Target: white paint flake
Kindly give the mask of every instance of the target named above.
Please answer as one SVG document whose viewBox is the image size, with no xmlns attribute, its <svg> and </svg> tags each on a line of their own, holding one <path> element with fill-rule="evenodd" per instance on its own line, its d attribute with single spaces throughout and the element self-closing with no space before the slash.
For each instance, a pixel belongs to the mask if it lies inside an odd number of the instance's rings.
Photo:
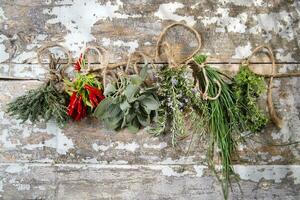
<svg viewBox="0 0 300 200">
<path fill-rule="evenodd" d="M 55 136 L 48 140 L 47 139 L 44 143 L 34 144 L 28 144 L 23 147 L 25 149 L 32 150 L 36 148 L 48 147 L 56 149 L 57 153 L 65 155 L 69 150 L 70 149 L 74 148 L 74 145 L 71 139 L 67 138 L 62 132 L 62 131 L 57 125 L 54 121 L 50 121 L 46 124 L 47 126 L 45 132 L 50 135 L 54 135 Z"/>
<path fill-rule="evenodd" d="M 94 144 L 93 142 L 92 147 L 95 151 L 106 151 L 110 148 L 113 147 L 113 144 L 111 144 L 107 146 L 103 145 L 99 145 L 95 143 Z"/>
<path fill-rule="evenodd" d="M 205 166 L 195 165 L 192 167 L 194 167 L 196 174 L 197 177 L 202 177 L 204 174 L 204 170 L 208 168 Z"/>
<path fill-rule="evenodd" d="M 2 129 L 0 133 L 1 133 L 0 138 L 0 140 L 2 148 L 8 150 L 15 149 L 17 145 L 20 145 L 20 141 L 18 140 L 13 141 L 9 139 L 10 137 L 10 133 L 8 129 Z"/>
<path fill-rule="evenodd" d="M 123 142 L 117 142 L 117 145 L 115 149 L 121 149 L 133 152 L 138 148 L 141 146 L 135 142 L 129 143 L 124 144 Z"/>
<path fill-rule="evenodd" d="M 242 13 L 238 15 L 235 17 L 230 17 L 229 14 L 229 8 L 217 8 L 215 17 L 204 17 L 200 16 L 198 17 L 204 25 L 205 26 L 213 24 L 215 24 L 216 28 L 216 32 L 221 32 L 225 33 L 227 29 L 227 32 L 240 33 L 245 33 L 245 32 L 247 28 L 245 24 L 246 24 L 248 17 L 246 13 Z"/>
<path fill-rule="evenodd" d="M 279 35 L 281 37 L 290 41 L 294 39 L 294 32 L 293 25 L 294 21 L 291 15 L 286 11 L 280 11 L 282 12 L 275 13 L 271 13 L 254 15 L 252 16 L 253 20 L 257 22 L 257 25 L 249 29 L 250 33 L 257 34 L 259 34 L 265 31 L 267 35 L 266 36 L 266 42 L 268 42 L 272 37 L 271 38 L 271 33 L 275 33 Z"/>
<path fill-rule="evenodd" d="M 275 56 L 277 60 L 289 62 L 292 62 L 296 61 L 292 56 L 291 52 L 287 52 L 287 51 L 281 48 L 280 49 L 276 49 L 276 56 Z"/>
<path fill-rule="evenodd" d="M 114 46 L 121 47 L 123 46 L 128 47 L 128 53 L 132 53 L 136 51 L 135 50 L 139 47 L 138 41 L 136 40 L 127 42 L 120 40 L 112 41 L 108 38 L 103 38 L 102 41 L 103 46 L 107 47 L 110 46 Z"/>
<path fill-rule="evenodd" d="M 266 6 L 266 2 L 265 2 L 262 0 L 219 0 L 220 3 L 224 5 L 229 4 L 233 4 L 239 6 L 244 6 L 248 7 L 252 6 L 259 7 Z"/>
<path fill-rule="evenodd" d="M 3 8 L 0 7 L 0 22 L 5 21 L 3 20 L 7 20 L 7 18 L 4 14 Z"/>
<path fill-rule="evenodd" d="M 290 177 L 294 179 L 294 184 L 299 184 L 300 182 L 300 174 L 299 172 L 300 166 L 286 165 L 271 165 L 253 166 L 239 165 L 235 165 L 234 168 L 235 172 L 239 175 L 242 180 L 248 180 L 256 182 L 258 182 L 262 179 L 269 180 L 273 180 L 276 182 L 274 183 L 279 183 L 286 177 Z"/>
<path fill-rule="evenodd" d="M 148 143 L 143 144 L 144 149 L 145 148 L 152 149 L 162 149 L 166 147 L 167 147 L 167 143 L 163 142 L 162 143 L 156 144 L 146 144 Z"/>
<path fill-rule="evenodd" d="M 91 28 L 97 21 L 102 20 L 117 18 L 121 18 L 125 19 L 130 17 L 133 18 L 141 16 L 139 15 L 134 15 L 120 14 L 119 9 L 123 7 L 123 1 L 117 0 L 115 4 L 113 4 L 109 1 L 102 5 L 98 1 L 94 0 L 65 0 L 58 3 L 57 4 L 62 6 L 52 7 L 48 9 L 44 10 L 44 14 L 54 15 L 52 18 L 46 22 L 50 24 L 62 23 L 66 28 L 68 32 L 64 38 L 65 40 L 64 45 L 70 49 L 76 52 L 76 55 L 80 55 L 79 54 L 80 49 L 86 45 L 87 43 L 96 39 L 91 33 Z"/>
<path fill-rule="evenodd" d="M 176 2 L 169 2 L 171 3 L 161 4 L 160 5 L 158 11 L 154 13 L 154 16 L 158 17 L 159 19 L 166 20 L 182 21 L 185 21 L 189 26 L 193 26 L 196 22 L 194 17 L 192 16 L 182 16 L 174 13 L 178 10 L 176 9 L 184 8 L 184 4 Z"/>
<path fill-rule="evenodd" d="M 10 165 L 5 169 L 5 172 L 9 173 L 14 174 L 22 172 L 29 172 L 30 170 L 28 167 L 28 165 L 14 164 Z"/>
<path fill-rule="evenodd" d="M 5 45 L 3 44 L 4 40 L 5 40 L 9 39 L 4 35 L 0 35 L 0 63 L 6 61 L 8 58 L 9 60 L 9 54 L 5 51 L 6 49 Z"/>
<path fill-rule="evenodd" d="M 241 59 L 245 58 L 251 55 L 252 51 L 251 50 L 252 47 L 250 42 L 248 42 L 247 45 L 243 46 L 239 46 L 235 48 L 235 55 L 232 56 L 232 58 Z"/>
</svg>

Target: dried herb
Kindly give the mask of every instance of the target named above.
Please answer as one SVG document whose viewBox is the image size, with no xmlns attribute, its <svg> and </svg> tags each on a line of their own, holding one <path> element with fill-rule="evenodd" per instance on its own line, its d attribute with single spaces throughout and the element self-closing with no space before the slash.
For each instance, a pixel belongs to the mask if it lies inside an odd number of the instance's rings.
<svg viewBox="0 0 300 200">
<path fill-rule="evenodd" d="M 217 94 L 219 88 L 215 80 L 219 81 L 221 88 L 221 92 L 219 97 L 215 100 L 210 100 L 206 102 L 207 106 L 208 118 L 207 117 L 209 131 L 211 134 L 210 140 L 209 157 L 209 164 L 213 171 L 216 171 L 213 161 L 214 149 L 215 144 L 219 150 L 220 157 L 221 161 L 221 177 L 218 177 L 222 184 L 223 193 L 226 200 L 228 197 L 228 190 L 230 181 L 230 177 L 233 173 L 232 163 L 232 159 L 234 152 L 236 148 L 236 140 L 234 135 L 238 133 L 246 126 L 240 114 L 236 108 L 236 103 L 234 94 L 231 89 L 231 87 L 225 77 L 215 69 L 205 64 L 206 75 L 207 75 L 209 85 L 208 90 L 208 94 L 212 96 Z M 201 89 L 204 89 L 206 84 L 204 74 L 200 72 L 197 75 Z M 207 56 L 199 55 L 194 57 L 195 62 L 201 64 L 205 62 Z"/>
<path fill-rule="evenodd" d="M 171 132 L 172 144 L 176 145 L 178 139 L 187 135 L 186 131 L 187 125 L 185 119 L 196 113 L 201 110 L 202 103 L 200 98 L 195 91 L 194 88 L 190 70 L 184 67 L 176 68 L 170 68 L 166 67 L 158 73 L 159 80 L 157 84 L 158 84 L 158 94 L 161 104 L 160 108 L 158 112 L 158 117 L 156 122 L 149 132 L 157 136 L 166 133 Z M 196 131 L 197 124 L 201 121 L 194 121 L 191 128 Z"/>
<path fill-rule="evenodd" d="M 17 119 L 21 119 L 24 122 L 29 119 L 33 123 L 43 119 L 47 121 L 52 118 L 61 126 L 65 124 L 69 119 L 66 110 L 66 95 L 58 91 L 55 85 L 59 83 L 53 73 L 53 78 L 48 80 L 45 84 L 36 89 L 28 91 L 26 94 L 17 98 L 12 102 L 8 104 L 8 108 L 7 112 L 11 115 L 17 116 Z M 51 66 L 52 69 L 56 69 L 58 64 L 58 60 L 55 60 L 52 56 L 51 58 L 50 64 L 55 66 Z"/>
<path fill-rule="evenodd" d="M 264 79 L 251 71 L 248 66 L 242 65 L 239 72 L 234 78 L 234 84 L 233 88 L 236 101 L 236 104 L 238 111 L 241 115 L 243 121 L 245 121 L 247 129 L 252 132 L 256 132 L 261 130 L 267 124 L 268 120 L 267 116 L 262 111 L 257 104 L 257 100 L 266 90 L 266 85 Z"/>
<path fill-rule="evenodd" d="M 103 121 L 106 126 L 111 129 L 118 130 L 124 128 L 128 128 L 132 132 L 137 132 L 140 128 L 148 126 L 156 118 L 158 109 L 160 104 L 157 97 L 155 87 L 147 87 L 144 83 L 147 76 L 147 64 L 142 69 L 139 75 L 136 74 L 119 76 L 117 80 L 108 84 L 105 89 L 105 94 L 106 98 L 99 104 L 94 113 L 95 116 Z"/>
</svg>

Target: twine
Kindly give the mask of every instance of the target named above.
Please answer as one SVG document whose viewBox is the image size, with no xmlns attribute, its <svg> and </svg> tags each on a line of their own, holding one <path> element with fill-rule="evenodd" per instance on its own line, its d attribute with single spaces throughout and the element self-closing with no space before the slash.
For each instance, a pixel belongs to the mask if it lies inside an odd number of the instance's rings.
<svg viewBox="0 0 300 200">
<path fill-rule="evenodd" d="M 184 63 L 188 60 L 189 60 L 200 50 L 202 43 L 200 34 L 192 27 L 186 25 L 182 23 L 173 23 L 165 28 L 160 35 L 157 42 L 156 47 L 155 56 L 155 60 L 158 60 L 160 57 L 162 52 L 161 51 L 162 46 L 163 48 L 166 54 L 170 67 L 178 66 L 178 65 L 175 61 L 175 56 L 173 51 L 169 43 L 165 42 L 163 42 L 164 37 L 165 37 L 167 32 L 172 28 L 177 26 L 181 26 L 187 29 L 192 33 L 193 33 L 196 38 L 198 43 L 198 47 L 187 57 L 181 60 L 179 63 Z"/>
<path fill-rule="evenodd" d="M 272 93 L 273 79 L 276 75 L 276 65 L 274 55 L 270 46 L 265 45 L 261 45 L 254 49 L 251 55 L 245 60 L 245 65 L 246 63 L 249 67 L 250 65 L 250 60 L 255 54 L 263 49 L 267 49 L 268 54 L 270 57 L 272 64 L 272 70 L 270 75 L 268 76 L 270 77 L 268 85 L 267 96 L 267 104 L 270 117 L 273 122 L 278 128 L 282 128 L 283 126 L 283 120 L 280 118 L 279 117 L 274 108 L 273 100 L 272 97 Z M 255 73 L 250 67 L 248 68 Z"/>
<path fill-rule="evenodd" d="M 126 63 L 125 73 L 128 73 L 129 68 L 130 68 L 133 61 L 133 69 L 135 73 L 135 74 L 139 74 L 139 69 L 138 71 L 137 63 L 141 60 L 139 59 L 143 59 L 144 64 L 152 64 L 150 65 L 154 68 L 156 67 L 153 64 L 153 59 L 149 56 L 142 52 L 138 51 L 137 51 L 133 53 L 128 56 L 127 65 Z M 137 56 L 137 58 L 135 59 L 131 59 L 135 56 Z"/>
<path fill-rule="evenodd" d="M 45 68 L 49 73 L 47 76 L 46 80 L 47 82 L 50 80 L 56 81 L 60 81 L 67 76 L 65 76 L 65 71 L 67 67 L 71 64 L 72 60 L 72 58 L 69 50 L 65 47 L 59 44 L 52 42 L 53 43 L 48 43 L 43 45 L 42 47 L 38 49 L 37 53 L 37 57 L 39 65 Z M 58 59 L 56 60 L 53 55 L 54 54 L 49 54 L 49 59 L 50 61 L 47 68 L 46 68 L 42 62 L 42 58 L 41 58 L 45 50 L 48 49 L 52 48 L 54 47 L 59 47 L 67 56 L 68 57 L 67 62 L 65 65 L 64 63 L 58 72 L 58 64 L 60 59 Z"/>
<path fill-rule="evenodd" d="M 86 57 L 87 63 L 87 69 L 83 69 L 83 72 L 81 73 L 88 74 L 93 73 L 97 71 L 101 71 L 100 73 L 102 77 L 103 86 L 105 89 L 106 83 L 106 73 L 108 66 L 108 57 L 106 49 L 103 48 L 99 46 L 87 46 L 82 52 L 82 57 L 85 58 L 89 51 L 93 50 L 94 51 L 98 54 L 98 56 L 97 58 L 100 65 L 99 67 L 91 67 L 91 64 L 87 58 Z"/>
<path fill-rule="evenodd" d="M 207 66 L 206 63 L 206 62 L 200 64 L 196 62 L 193 58 L 192 58 L 187 61 L 186 60 L 186 65 L 190 65 L 188 64 L 193 63 L 198 67 L 198 69 L 202 71 L 204 78 L 205 84 L 204 93 L 200 88 L 200 82 L 198 77 L 195 73 L 194 77 L 196 81 L 196 88 L 199 92 L 203 100 L 214 100 L 218 99 L 221 94 L 222 89 L 219 81 L 215 79 L 212 81 L 215 82 L 217 84 L 218 88 L 218 93 L 213 97 L 209 96 L 208 92 L 209 86 L 210 83 L 208 78 L 207 75 L 205 67 Z M 194 70 L 193 67 L 192 69 Z"/>
</svg>

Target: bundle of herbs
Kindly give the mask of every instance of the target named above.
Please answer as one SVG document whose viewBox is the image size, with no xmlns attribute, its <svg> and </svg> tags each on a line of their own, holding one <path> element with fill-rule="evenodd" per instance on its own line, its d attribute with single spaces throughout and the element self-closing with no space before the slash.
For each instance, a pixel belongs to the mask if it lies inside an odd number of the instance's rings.
<svg viewBox="0 0 300 200">
<path fill-rule="evenodd" d="M 217 176 L 221 182 L 224 196 L 227 200 L 230 181 L 230 177 L 233 173 L 232 160 L 236 147 L 236 141 L 237 137 L 234 135 L 245 129 L 245 123 L 241 117 L 241 115 L 236 108 L 236 102 L 234 94 L 229 83 L 228 82 L 227 77 L 223 76 L 219 71 L 209 66 L 204 64 L 203 69 L 197 72 L 196 77 L 199 81 L 199 86 L 201 90 L 205 89 L 207 84 L 209 84 L 207 94 L 212 96 L 217 94 L 220 86 L 221 88 L 221 92 L 217 99 L 213 100 L 208 100 L 206 103 L 207 113 L 208 130 L 211 134 L 209 151 L 208 155 L 210 168 L 211 167 L 216 173 L 214 161 L 214 144 L 217 147 L 221 163 L 221 176 Z M 198 55 L 193 58 L 195 62 L 200 65 L 206 62 L 206 56 Z M 204 69 L 206 73 L 202 73 Z M 219 85 L 216 83 L 219 82 Z"/>
<path fill-rule="evenodd" d="M 60 68 L 58 63 L 60 59 L 56 59 L 50 55 L 50 70 L 50 76 L 43 85 L 36 89 L 28 91 L 25 95 L 19 97 L 12 102 L 8 104 L 8 108 L 7 112 L 11 115 L 17 116 L 17 119 L 20 119 L 24 122 L 29 119 L 33 123 L 42 119 L 46 121 L 52 118 L 61 126 L 65 124 L 69 119 L 66 110 L 66 105 L 67 99 L 65 94 L 58 89 L 60 81 L 60 76 L 53 71 Z"/>
<path fill-rule="evenodd" d="M 233 88 L 234 94 L 236 101 L 236 106 L 242 118 L 241 120 L 245 122 L 246 129 L 252 132 L 258 132 L 267 125 L 268 119 L 264 112 L 261 110 L 257 104 L 258 99 L 266 90 L 266 85 L 263 77 L 261 77 L 253 72 L 249 69 L 248 65 L 241 65 L 239 72 L 235 75 L 234 80 Z"/>
<path fill-rule="evenodd" d="M 107 84 L 106 88 L 104 93 L 106 97 L 97 107 L 94 113 L 95 116 L 103 121 L 106 127 L 110 129 L 118 130 L 124 128 L 128 128 L 128 130 L 134 133 L 138 131 L 140 128 L 148 126 L 152 122 L 156 119 L 158 111 L 160 104 L 156 94 L 156 88 L 152 86 L 145 84 L 145 81 L 148 75 L 148 65 L 144 65 L 139 74 L 130 74 L 132 75 L 125 74 L 119 75 L 116 81 Z"/>
<path fill-rule="evenodd" d="M 202 107 L 203 105 L 200 97 L 195 91 L 193 81 L 191 74 L 192 74 L 190 69 L 184 66 L 182 67 L 171 67 L 166 66 L 158 72 L 158 91 L 157 91 L 159 99 L 161 103 L 158 113 L 158 117 L 156 122 L 149 132 L 157 136 L 166 133 L 171 133 L 172 144 L 176 145 L 178 139 L 185 137 L 187 134 L 186 130 L 187 130 L 188 123 L 186 123 L 186 117 L 192 119 L 189 129 L 193 132 L 199 132 L 203 127 L 203 122 L 200 113 L 202 113 Z"/>
</svg>

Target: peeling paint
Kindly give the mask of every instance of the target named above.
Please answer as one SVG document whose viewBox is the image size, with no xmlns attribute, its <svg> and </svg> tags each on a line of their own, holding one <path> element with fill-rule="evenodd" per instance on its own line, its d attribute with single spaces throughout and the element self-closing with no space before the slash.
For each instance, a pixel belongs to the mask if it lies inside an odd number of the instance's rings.
<svg viewBox="0 0 300 200">
<path fill-rule="evenodd" d="M 273 164 L 272 166 L 267 165 L 257 166 L 253 166 L 235 165 L 234 168 L 235 172 L 239 175 L 242 180 L 248 180 L 256 182 L 258 182 L 262 179 L 269 180 L 274 180 L 275 183 L 280 183 L 284 178 L 289 177 L 293 179 L 295 184 L 300 184 L 300 176 L 299 169 L 300 171 L 300 166 L 295 165 L 295 166 L 291 165 L 281 166 L 276 166 L 276 168 Z"/>
<path fill-rule="evenodd" d="M 91 33 L 91 28 L 97 21 L 102 20 L 116 18 L 120 18 L 125 19 L 131 17 L 131 18 L 140 17 L 140 15 L 134 15 L 120 14 L 119 9 L 123 7 L 123 1 L 117 0 L 115 4 L 113 4 L 109 1 L 102 5 L 98 1 L 94 0 L 90 1 L 84 0 L 73 0 L 75 1 L 68 0 L 64 0 L 56 4 L 64 6 L 58 6 L 53 8 L 45 9 L 44 14 L 54 15 L 53 17 L 46 22 L 52 24 L 61 23 L 65 26 L 68 31 L 67 35 L 63 38 L 65 39 L 64 45 L 75 52 L 78 57 L 80 49 L 86 45 L 87 43 L 96 39 Z"/>
<path fill-rule="evenodd" d="M 241 59 L 243 59 L 251 55 L 252 51 L 251 50 L 252 47 L 250 42 L 249 42 L 244 46 L 239 46 L 235 48 L 235 55 L 232 56 L 232 58 Z"/>
<path fill-rule="evenodd" d="M 226 4 L 230 4 L 231 3 L 238 6 L 244 6 L 248 7 L 252 6 L 259 7 L 266 6 L 267 3 L 262 0 L 246 0 L 248 1 L 242 0 L 219 0 L 220 3 L 224 5 Z"/>
<path fill-rule="evenodd" d="M 292 57 L 292 53 L 291 52 L 287 52 L 287 51 L 281 48 L 275 50 L 277 51 L 276 54 L 276 60 L 279 60 L 285 62 L 295 62 L 296 60 Z"/>
<path fill-rule="evenodd" d="M 182 3 L 176 2 L 169 2 L 171 3 L 160 4 L 159 9 L 154 14 L 154 16 L 158 17 L 159 19 L 166 20 L 182 21 L 185 21 L 189 26 L 193 26 L 196 22 L 194 17 L 192 16 L 182 16 L 174 13 L 178 10 L 176 9 L 184 8 L 184 6 Z"/>
<path fill-rule="evenodd" d="M 2 44 L 4 40 L 5 40 L 9 39 L 4 35 L 0 35 L 0 63 L 6 61 L 8 58 L 9 60 L 9 55 L 10 54 L 6 53 L 6 48 L 4 44 Z M 1 9 L 0 11 L 1 13 Z"/>
<path fill-rule="evenodd" d="M 154 149 L 162 149 L 166 147 L 167 147 L 167 143 L 163 142 L 162 143 L 156 144 L 146 144 L 148 143 L 143 144 L 144 149 L 145 148 Z"/>
<path fill-rule="evenodd" d="M 229 8 L 222 8 L 218 7 L 216 11 L 216 16 L 212 17 L 204 17 L 200 16 L 198 17 L 204 25 L 205 26 L 212 25 L 210 24 L 215 24 L 216 28 L 215 31 L 225 33 L 227 30 L 227 32 L 240 33 L 245 33 L 245 32 L 247 28 L 245 24 L 247 22 L 248 16 L 246 13 L 242 13 L 238 15 L 235 17 L 230 17 L 229 14 Z"/>
<path fill-rule="evenodd" d="M 126 42 L 120 40 L 112 41 L 108 38 L 103 38 L 102 41 L 103 46 L 107 47 L 110 46 L 116 46 L 120 47 L 124 46 L 129 48 L 128 51 L 128 53 L 132 53 L 136 51 L 135 50 L 139 47 L 138 41 L 137 40 Z"/>
<path fill-rule="evenodd" d="M 254 15 L 252 16 L 253 20 L 257 22 L 257 25 L 249 29 L 249 32 L 253 34 L 259 34 L 263 32 L 264 31 L 268 33 L 265 35 L 266 39 L 265 41 L 267 42 L 272 39 L 271 34 L 272 32 L 289 41 L 293 40 L 295 38 L 293 26 L 294 21 L 290 14 L 286 11 L 282 11 L 277 13 L 260 14 Z"/>
<path fill-rule="evenodd" d="M 94 144 L 93 142 L 92 147 L 95 151 L 106 151 L 110 148 L 114 146 L 111 144 L 108 146 L 103 145 L 99 145 L 95 143 Z"/>
<path fill-rule="evenodd" d="M 55 136 L 48 140 L 47 139 L 44 143 L 34 144 L 28 144 L 22 147 L 24 149 L 32 150 L 36 148 L 46 147 L 55 148 L 58 154 L 66 154 L 69 150 L 70 149 L 74 148 L 74 145 L 71 139 L 67 138 L 62 132 L 62 131 L 57 125 L 54 121 L 48 121 L 47 124 L 45 132 L 50 135 L 54 135 Z"/>
<path fill-rule="evenodd" d="M 5 170 L 5 172 L 13 174 L 23 172 L 29 172 L 30 170 L 28 167 L 28 165 L 15 164 L 13 165 L 8 166 Z"/>
<path fill-rule="evenodd" d="M 117 143 L 117 147 L 116 145 L 115 149 L 122 149 L 133 152 L 138 148 L 141 146 L 135 142 L 130 143 L 116 142 Z"/>
<path fill-rule="evenodd" d="M 196 174 L 197 177 L 202 177 L 204 174 L 204 170 L 208 168 L 205 166 L 194 165 L 193 167 L 194 167 Z"/>
</svg>

